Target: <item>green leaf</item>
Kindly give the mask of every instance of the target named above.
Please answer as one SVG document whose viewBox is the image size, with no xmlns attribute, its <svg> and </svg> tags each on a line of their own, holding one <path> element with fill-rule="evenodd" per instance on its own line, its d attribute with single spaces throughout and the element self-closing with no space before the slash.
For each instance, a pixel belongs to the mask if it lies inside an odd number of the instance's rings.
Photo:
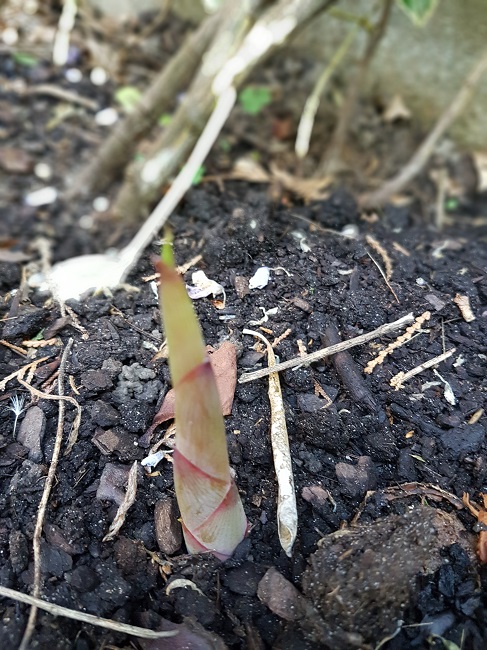
<svg viewBox="0 0 487 650">
<path fill-rule="evenodd" d="M 250 115 L 256 115 L 266 106 L 271 103 L 272 99 L 271 92 L 268 87 L 262 86 L 248 86 L 239 93 L 239 102 L 244 112 Z"/>
<path fill-rule="evenodd" d="M 169 125 L 174 117 L 169 113 L 164 113 L 159 117 L 158 121 L 159 125 L 164 127 Z"/>
<path fill-rule="evenodd" d="M 12 55 L 13 60 L 18 64 L 28 67 L 33 67 L 38 64 L 38 59 L 34 56 L 30 54 L 22 52 L 14 52 Z"/>
<path fill-rule="evenodd" d="M 195 175 L 192 181 L 193 186 L 194 185 L 199 185 L 204 175 L 206 170 L 205 166 L 200 166 Z"/>
<path fill-rule="evenodd" d="M 132 86 L 124 86 L 117 89 L 115 93 L 115 99 L 122 107 L 128 114 L 133 111 L 139 102 L 141 98 L 141 93 L 136 87 Z"/>
<path fill-rule="evenodd" d="M 432 16 L 438 4 L 438 0 L 397 0 L 399 5 L 415 25 L 421 27 L 425 26 Z"/>
<path fill-rule="evenodd" d="M 45 340 L 44 339 L 44 328 L 43 328 L 30 340 L 35 341 Z"/>
</svg>

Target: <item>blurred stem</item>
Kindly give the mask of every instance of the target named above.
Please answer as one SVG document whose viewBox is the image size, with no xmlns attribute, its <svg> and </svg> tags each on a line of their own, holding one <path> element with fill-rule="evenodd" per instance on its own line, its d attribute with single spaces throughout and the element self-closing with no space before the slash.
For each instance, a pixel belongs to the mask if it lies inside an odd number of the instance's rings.
<svg viewBox="0 0 487 650">
<path fill-rule="evenodd" d="M 330 79 L 342 61 L 351 46 L 356 35 L 361 27 L 357 24 L 349 31 L 338 48 L 335 52 L 331 60 L 318 79 L 312 92 L 305 104 L 298 128 L 295 146 L 296 155 L 302 160 L 307 154 L 309 149 L 309 144 L 317 110 L 319 106 L 321 97 Z"/>
<path fill-rule="evenodd" d="M 370 33 L 364 54 L 358 66 L 354 77 L 350 82 L 345 100 L 340 112 L 337 124 L 329 145 L 317 169 L 315 176 L 320 177 L 336 172 L 341 164 L 345 145 L 350 123 L 354 113 L 361 90 L 372 60 L 383 36 L 388 22 L 393 0 L 383 0 L 382 12 L 378 22 Z"/>
<path fill-rule="evenodd" d="M 478 84 L 487 70 L 487 50 L 485 50 L 475 64 L 457 94 L 438 119 L 434 127 L 416 151 L 409 161 L 396 176 L 385 182 L 378 190 L 362 195 L 359 200 L 361 206 L 365 208 L 380 207 L 394 195 L 403 190 L 406 186 L 424 167 L 432 153 L 439 139 L 463 111 L 472 98 Z"/>
</svg>

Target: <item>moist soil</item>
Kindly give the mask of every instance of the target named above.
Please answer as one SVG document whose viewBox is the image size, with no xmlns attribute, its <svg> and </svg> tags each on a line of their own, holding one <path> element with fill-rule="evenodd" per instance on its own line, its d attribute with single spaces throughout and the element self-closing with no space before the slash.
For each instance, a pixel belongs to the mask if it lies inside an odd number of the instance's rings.
<svg viewBox="0 0 487 650">
<path fill-rule="evenodd" d="M 174 495 L 171 463 L 163 459 L 151 476 L 139 471 L 136 501 L 115 541 L 103 542 L 132 462 L 148 455 L 146 433 L 170 384 L 167 363 L 157 352 L 163 339 L 156 297 L 146 277 L 153 273 L 149 251 L 128 280 L 138 291 L 116 290 L 111 297 L 93 296 L 69 303 L 78 320 L 63 319 L 59 307 L 37 290 L 25 291 L 19 304 L 13 305 L 22 279 L 19 264 L 1 264 L 3 341 L 21 348 L 43 331 L 44 342 L 27 359 L 5 344 L 0 347 L 2 378 L 36 358 L 46 357 L 29 382 L 40 390 L 56 389 L 50 378 L 70 337 L 74 343 L 66 365 L 67 391 L 83 408 L 78 440 L 69 455 L 61 457 L 46 514 L 42 544 L 42 597 L 54 603 L 120 621 L 157 627 L 161 618 L 177 623 L 193 621 L 219 637 L 189 647 L 270 648 L 373 647 L 404 623 L 389 648 L 427 647 L 432 631 L 469 648 L 484 648 L 487 609 L 484 591 L 485 573 L 475 556 L 474 518 L 460 503 L 463 491 L 477 497 L 486 484 L 485 389 L 487 254 L 484 242 L 469 230 L 439 233 L 424 226 L 411 208 L 388 208 L 374 224 L 362 220 L 351 197 L 339 191 L 325 201 L 291 210 L 269 203 L 265 192 L 236 182 L 221 192 L 210 185 L 192 190 L 172 222 L 178 264 L 201 254 L 195 266 L 225 287 L 225 308 L 206 297 L 194 302 L 207 343 L 217 349 L 226 340 L 237 346 L 238 374 L 266 366 L 266 357 L 242 331 L 250 326 L 272 339 L 286 335 L 274 348 L 282 361 L 299 355 L 299 345 L 310 353 L 329 343 L 330 331 L 344 341 L 407 314 L 432 313 L 416 333 L 368 375 L 362 370 L 395 335 L 354 348 L 341 364 L 334 358 L 280 373 L 296 486 L 299 528 L 291 559 L 280 548 L 276 522 L 277 491 L 270 441 L 270 413 L 266 378 L 237 385 L 232 412 L 226 419 L 229 454 L 252 530 L 231 559 L 223 563 L 210 557 L 186 555 L 178 540 L 170 555 L 160 550 L 154 517 L 155 505 Z M 13 412 L 1 410 L 1 584 L 25 592 L 33 585 L 31 538 L 56 431 L 58 403 L 44 399 L 35 400 L 12 378 L 1 397 L 4 407 L 13 394 L 27 398 L 17 431 L 35 408 L 39 411 L 22 439 L 13 435 Z M 131 647 L 129 637 L 41 613 L 31 646 L 66 648 Z M 296 617 L 274 603 L 260 582 L 271 568 L 305 594 L 313 613 Z M 3 599 L 2 648 L 16 648 L 26 621 L 27 607 Z M 395 391 L 390 378 L 452 348 L 456 351 L 435 370 L 425 370 Z M 385 266 L 370 237 L 374 238 L 391 259 L 392 275 L 389 288 L 373 260 Z M 267 287 L 249 290 L 247 282 L 261 265 L 272 269 Z M 458 294 L 468 297 L 476 319 L 466 323 L 453 299 Z M 167 584 L 178 577 L 190 580 L 200 589 L 177 588 L 166 594 Z M 448 517 L 448 536 L 434 529 L 436 515 Z M 75 412 L 67 403 L 64 426 L 67 437 Z M 322 630 L 307 626 L 306 617 L 318 616 Z M 349 593 L 354 612 L 339 612 Z M 167 425 L 160 426 L 151 442 L 162 438 Z M 20 239 L 30 236 L 12 227 L 11 235 Z M 171 639 L 163 644 L 142 647 L 178 647 Z M 272 597 L 285 598 L 281 583 Z M 119 477 L 106 479 L 109 464 Z"/>
<path fill-rule="evenodd" d="M 291 558 L 280 547 L 276 520 L 277 488 L 269 434 L 271 422 L 267 378 L 237 384 L 231 414 L 225 418 L 230 459 L 251 529 L 230 560 L 187 555 L 179 532 L 170 459 L 164 458 L 149 476 L 139 465 L 136 500 L 113 541 L 103 541 L 123 497 L 130 467 L 163 438 L 169 423 L 158 426 L 149 445 L 146 434 L 170 386 L 157 301 L 150 280 L 155 243 L 128 278 L 129 288 L 68 302 L 67 313 L 45 292 L 25 282 L 25 261 L 8 259 L 7 251 L 19 251 L 39 262 L 34 243 L 40 235 L 52 243 L 54 261 L 124 243 L 131 235 L 107 220 L 89 228 L 90 204 L 57 202 L 45 208 L 27 207 L 22 199 L 34 186 L 33 163 L 48 159 L 54 173 L 52 184 L 61 183 L 65 162 L 95 147 L 101 137 L 84 115 L 44 131 L 57 100 L 33 95 L 19 102 L 17 87 L 7 86 L 0 103 L 1 135 L 10 150 L 2 159 L 0 206 L 0 319 L 0 382 L 34 360 L 42 360 L 32 373 L 11 377 L 0 393 L 0 585 L 29 594 L 34 580 L 32 543 L 40 499 L 54 449 L 59 402 L 32 394 L 18 378 L 44 393 L 57 395 L 56 372 L 66 345 L 73 340 L 65 369 L 64 390 L 83 410 L 77 440 L 69 454 L 63 454 L 76 413 L 72 402 L 65 405 L 63 451 L 46 511 L 41 544 L 41 598 L 69 608 L 152 629 L 178 629 L 179 636 L 152 642 L 40 612 L 30 647 L 87 650 L 98 648 L 346 648 L 443 648 L 443 638 L 469 650 L 487 647 L 487 618 L 485 533 L 461 500 L 464 492 L 478 503 L 487 487 L 486 398 L 487 263 L 486 232 L 482 227 L 483 198 L 475 195 L 459 205 L 452 224 L 439 231 L 427 223 L 431 202 L 386 207 L 380 215 L 362 215 L 352 195 L 342 190 L 306 206 L 289 199 L 271 201 L 265 187 L 235 182 L 205 183 L 191 190 L 171 220 L 177 264 L 201 256 L 184 275 L 188 285 L 195 269 L 224 286 L 227 302 L 206 297 L 194 302 L 207 344 L 216 349 L 228 340 L 237 350 L 237 375 L 267 366 L 266 350 L 242 330 L 255 329 L 268 336 L 281 362 L 370 331 L 410 313 L 420 320 L 411 334 L 369 374 L 363 370 L 404 329 L 324 360 L 280 373 L 294 474 L 299 525 Z M 28 606 L 1 598 L 0 648 L 18 648 L 28 618 Z M 2 76 L 10 81 L 65 83 L 49 66 L 20 71 L 10 56 L 2 56 Z M 396 391 L 391 378 L 454 348 L 449 358 L 409 379 Z M 269 284 L 261 289 L 249 289 L 248 282 L 259 267 L 271 268 Z M 15 428 L 11 397 L 26 400 Z M 458 296 L 468 299 L 474 319 L 458 308 Z M 177 579 L 192 581 L 168 588 Z"/>
</svg>

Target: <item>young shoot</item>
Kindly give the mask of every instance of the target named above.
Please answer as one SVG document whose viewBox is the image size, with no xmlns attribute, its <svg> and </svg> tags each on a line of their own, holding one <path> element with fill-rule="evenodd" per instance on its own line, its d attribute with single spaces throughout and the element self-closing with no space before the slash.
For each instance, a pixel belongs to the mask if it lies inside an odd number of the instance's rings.
<svg viewBox="0 0 487 650">
<path fill-rule="evenodd" d="M 25 401 L 25 398 L 22 394 L 19 398 L 18 395 L 12 395 L 10 399 L 11 404 L 6 407 L 9 410 L 15 415 L 13 433 L 14 438 L 15 436 L 16 430 L 19 416 L 25 411 L 24 405 Z"/>
<path fill-rule="evenodd" d="M 166 242 L 163 247 L 161 258 L 155 265 L 160 275 L 159 295 L 162 319 L 169 351 L 169 366 L 175 394 L 175 417 L 176 431 L 173 461 L 175 489 L 181 516 L 183 531 L 188 550 L 192 553 L 209 551 L 221 559 L 227 559 L 246 535 L 247 522 L 239 494 L 230 470 L 224 424 L 219 394 L 198 321 L 183 281 L 174 268 L 172 242 Z"/>
</svg>

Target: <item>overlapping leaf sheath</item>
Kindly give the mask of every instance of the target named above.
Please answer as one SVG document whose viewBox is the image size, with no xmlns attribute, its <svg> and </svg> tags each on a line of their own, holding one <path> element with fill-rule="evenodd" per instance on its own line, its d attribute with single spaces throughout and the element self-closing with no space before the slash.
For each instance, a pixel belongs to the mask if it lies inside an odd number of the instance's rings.
<svg viewBox="0 0 487 650">
<path fill-rule="evenodd" d="M 162 317 L 169 350 L 169 364 L 175 395 L 176 449 L 174 455 L 174 475 L 176 494 L 180 510 L 186 544 L 190 552 L 212 551 L 220 560 L 229 557 L 245 535 L 247 523 L 240 498 L 230 470 L 221 405 L 212 369 L 207 357 L 201 331 L 183 282 L 174 268 L 171 244 L 165 244 L 162 259 L 155 264 L 161 279 L 159 293 Z"/>
</svg>

